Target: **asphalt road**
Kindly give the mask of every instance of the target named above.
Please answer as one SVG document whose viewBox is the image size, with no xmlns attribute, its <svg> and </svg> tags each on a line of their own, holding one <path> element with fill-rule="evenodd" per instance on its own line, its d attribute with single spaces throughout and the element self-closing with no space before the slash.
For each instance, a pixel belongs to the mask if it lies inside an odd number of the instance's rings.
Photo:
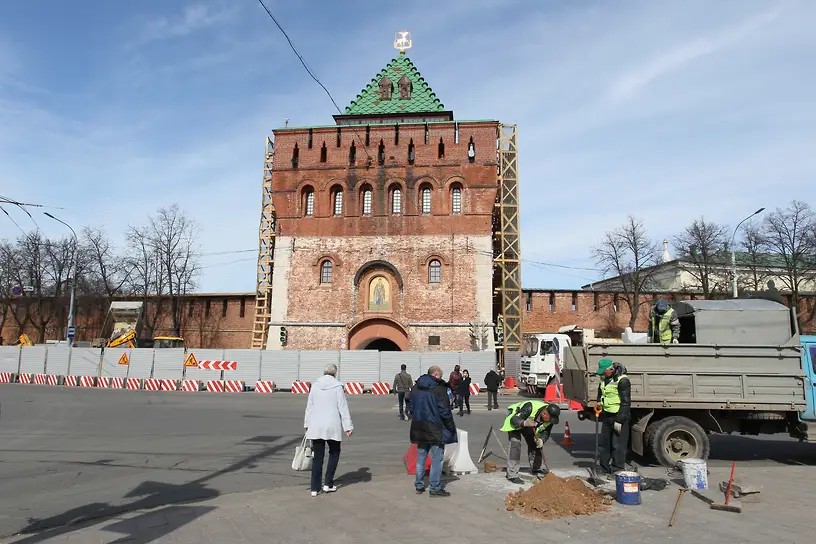
<svg viewBox="0 0 816 544">
<path fill-rule="evenodd" d="M 300 442 L 306 397 L 282 393 L 270 395 L 114 391 L 0 384 L 0 536 L 35 531 L 80 520 L 111 516 L 126 511 L 215 497 L 223 494 L 308 484 L 308 475 L 292 471 L 290 466 L 295 446 Z M 366 480 L 375 475 L 404 473 L 402 456 L 408 446 L 408 423 L 398 421 L 394 397 L 348 397 L 356 432 L 344 442 L 338 481 Z M 712 438 L 712 465 L 724 465 L 733 460 L 759 465 L 788 464 L 816 464 L 816 445 L 801 444 L 784 436 L 756 437 L 724 436 Z M 559 446 L 563 425 L 559 426 L 544 451 L 552 468 L 588 467 L 594 456 L 594 423 L 578 421 L 573 412 L 561 421 L 569 421 L 575 446 L 568 450 Z M 456 419 L 459 427 L 469 432 L 469 450 L 475 462 L 490 425 L 500 426 L 505 411 L 489 412 L 485 409 L 486 396 L 472 397 L 473 414 Z M 500 445 L 492 440 L 488 448 L 501 457 Z M 503 406 L 518 399 L 499 397 Z"/>
</svg>

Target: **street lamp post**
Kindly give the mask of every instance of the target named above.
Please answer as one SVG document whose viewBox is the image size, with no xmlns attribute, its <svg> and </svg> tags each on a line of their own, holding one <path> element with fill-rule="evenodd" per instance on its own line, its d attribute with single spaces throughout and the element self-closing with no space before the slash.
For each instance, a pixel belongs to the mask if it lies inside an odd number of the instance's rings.
<svg viewBox="0 0 816 544">
<path fill-rule="evenodd" d="M 66 338 L 69 342 L 69 346 L 73 346 L 73 342 L 75 335 L 75 303 L 77 263 L 78 239 L 74 230 L 70 225 L 49 213 L 44 211 L 44 215 L 64 225 L 70 229 L 74 238 L 74 249 L 72 257 L 71 276 L 71 285 L 68 324 L 66 334 Z"/>
<path fill-rule="evenodd" d="M 742 220 L 735 228 L 731 240 L 731 257 L 732 279 L 732 294 L 734 299 L 738 298 L 738 290 L 736 270 L 736 259 L 735 236 L 740 226 L 746 221 L 766 210 L 762 207 L 749 216 Z"/>
</svg>

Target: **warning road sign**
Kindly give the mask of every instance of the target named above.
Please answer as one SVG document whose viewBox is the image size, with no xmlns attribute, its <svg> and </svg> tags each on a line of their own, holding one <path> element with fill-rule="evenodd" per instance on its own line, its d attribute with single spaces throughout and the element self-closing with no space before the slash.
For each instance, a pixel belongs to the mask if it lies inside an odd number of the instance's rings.
<svg viewBox="0 0 816 544">
<path fill-rule="evenodd" d="M 191 352 L 187 357 L 185 360 L 184 365 L 186 367 L 197 367 L 198 363 L 193 353 Z"/>
<path fill-rule="evenodd" d="M 127 353 L 125 353 L 127 352 L 123 353 L 118 362 L 119 365 L 129 365 L 129 359 Z"/>
</svg>

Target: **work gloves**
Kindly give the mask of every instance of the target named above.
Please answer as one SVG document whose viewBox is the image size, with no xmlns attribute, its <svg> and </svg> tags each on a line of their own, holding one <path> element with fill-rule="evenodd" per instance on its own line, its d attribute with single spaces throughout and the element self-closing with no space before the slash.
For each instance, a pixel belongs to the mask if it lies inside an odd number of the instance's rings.
<svg viewBox="0 0 816 544">
<path fill-rule="evenodd" d="M 675 338 L 675 339 L 672 340 L 672 344 L 679 344 L 679 340 Z"/>
<path fill-rule="evenodd" d="M 535 439 L 535 447 L 538 449 L 542 449 L 544 445 L 544 440 L 539 437 Z"/>
<path fill-rule="evenodd" d="M 622 423 L 618 422 L 616 422 L 613 424 L 614 432 L 618 435 L 620 435 L 622 430 Z"/>
<path fill-rule="evenodd" d="M 523 424 L 524 427 L 535 427 L 538 425 L 537 424 L 533 418 L 528 418 L 530 419 L 525 420 Z"/>
</svg>

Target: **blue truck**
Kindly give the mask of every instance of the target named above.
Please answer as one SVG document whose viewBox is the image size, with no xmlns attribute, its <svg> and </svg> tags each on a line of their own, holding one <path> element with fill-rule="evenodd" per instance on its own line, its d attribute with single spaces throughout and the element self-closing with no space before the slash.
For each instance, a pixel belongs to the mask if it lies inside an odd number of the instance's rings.
<svg viewBox="0 0 816 544">
<path fill-rule="evenodd" d="M 600 359 L 609 358 L 625 366 L 632 385 L 632 418 L 630 446 L 635 453 L 652 458 L 662 465 L 672 466 L 684 458 L 707 458 L 710 451 L 709 435 L 734 433 L 749 435 L 784 433 L 804 441 L 816 443 L 816 336 L 800 335 L 795 312 L 778 302 L 760 299 L 736 299 L 732 300 L 688 300 L 671 303 L 681 322 L 680 343 L 667 345 L 647 343 L 598 344 L 574 342 L 565 355 L 563 377 L 565 397 L 583 403 L 580 419 L 593 419 L 594 415 L 588 407 L 596 399 L 598 379 L 594 372 Z"/>
</svg>

